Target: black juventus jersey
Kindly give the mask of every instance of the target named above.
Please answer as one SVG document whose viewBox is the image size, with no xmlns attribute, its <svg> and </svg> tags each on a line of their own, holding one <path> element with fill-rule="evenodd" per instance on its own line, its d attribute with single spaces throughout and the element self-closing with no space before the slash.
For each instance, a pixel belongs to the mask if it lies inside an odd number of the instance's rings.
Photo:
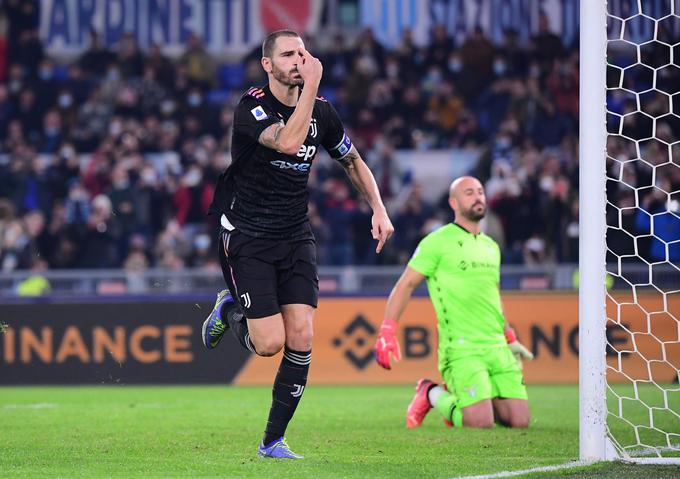
<svg viewBox="0 0 680 479">
<path fill-rule="evenodd" d="M 278 101 L 267 86 L 260 88 L 251 88 L 242 97 L 235 111 L 232 141 L 232 163 L 220 176 L 210 210 L 211 214 L 223 215 L 238 230 L 253 237 L 277 239 L 300 239 L 313 237 L 307 214 L 308 194 L 307 185 L 310 169 L 319 147 L 325 148 L 333 159 L 339 160 L 348 154 L 352 146 L 336 111 L 325 99 L 317 97 L 314 107 L 308 135 L 296 155 L 287 155 L 261 145 L 258 141 L 259 136 L 268 127 L 279 122 L 286 123 L 295 109 Z"/>
</svg>

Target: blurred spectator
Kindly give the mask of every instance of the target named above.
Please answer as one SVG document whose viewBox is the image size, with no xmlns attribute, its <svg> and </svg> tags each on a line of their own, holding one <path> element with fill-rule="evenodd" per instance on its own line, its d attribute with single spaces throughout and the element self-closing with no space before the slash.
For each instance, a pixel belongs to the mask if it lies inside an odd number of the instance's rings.
<svg viewBox="0 0 680 479">
<path fill-rule="evenodd" d="M 482 91 L 491 77 L 493 56 L 494 56 L 495 48 L 491 42 L 486 36 L 481 27 L 477 26 L 469 37 L 465 40 L 460 49 L 461 59 L 466 70 L 470 72 L 475 79 L 476 88 L 469 92 L 475 99 Z"/>
<path fill-rule="evenodd" d="M 29 28 L 21 32 L 18 37 L 18 42 L 16 46 L 9 50 L 12 61 L 21 64 L 25 68 L 27 76 L 31 78 L 37 77 L 38 67 L 43 58 L 44 53 L 42 44 L 39 38 L 39 32 L 36 24 L 35 28 Z"/>
<path fill-rule="evenodd" d="M 117 238 L 111 223 L 112 207 L 110 199 L 101 193 L 93 199 L 89 216 L 85 224 L 78 233 L 79 253 L 77 258 L 76 265 L 81 268 L 87 268 L 106 269 L 118 267 L 120 263 L 117 245 Z"/>
<path fill-rule="evenodd" d="M 550 64 L 556 59 L 560 59 L 563 55 L 564 51 L 564 47 L 560 38 L 550 30 L 549 20 L 545 12 L 540 12 L 539 19 L 538 31 L 536 35 L 532 37 L 533 55 L 541 64 Z"/>
<path fill-rule="evenodd" d="M 48 269 L 48 263 L 44 260 L 40 259 L 36 259 L 31 268 L 31 275 L 17 284 L 17 295 L 25 297 L 33 297 L 40 296 L 47 294 L 51 291 L 51 286 L 49 282 L 42 273 Z"/>
<path fill-rule="evenodd" d="M 145 63 L 147 68 L 153 69 L 153 78 L 155 79 L 167 90 L 172 88 L 172 78 L 174 74 L 174 69 L 170 60 L 165 56 L 163 54 L 159 44 L 155 43 L 150 47 Z"/>
<path fill-rule="evenodd" d="M 422 186 L 417 183 L 412 183 L 409 189 L 409 193 L 403 205 L 395 212 L 394 219 L 395 231 L 398 229 L 404 233 L 394 238 L 394 247 L 398 250 L 399 263 L 403 263 L 407 261 L 413 253 L 419 242 L 425 235 L 421 229 L 428 219 L 432 217 L 434 212 L 432 207 L 425 202 L 422 197 Z"/>
<path fill-rule="evenodd" d="M 344 180 L 330 178 L 324 183 L 323 188 L 325 195 L 320 207 L 321 216 L 327 225 L 328 231 L 328 239 L 326 245 L 326 249 L 328 264 L 338 266 L 354 264 L 355 259 L 353 225 L 356 217 L 359 213 L 357 201 L 350 197 L 350 189 Z"/>
<path fill-rule="evenodd" d="M 90 28 L 89 37 L 89 48 L 82 54 L 77 63 L 86 74 L 99 78 L 103 77 L 106 73 L 110 64 L 115 62 L 115 55 L 106 48 L 101 42 L 100 36 L 96 30 Z"/>
<path fill-rule="evenodd" d="M 40 110 L 34 91 L 28 88 L 21 91 L 19 98 L 18 106 L 16 112 L 16 117 L 21 124 L 22 129 L 25 135 L 34 141 L 38 140 L 40 136 L 40 132 L 42 128 L 42 119 L 45 112 Z"/>
<path fill-rule="evenodd" d="M 333 36 L 330 51 L 325 54 L 321 59 L 324 66 L 324 71 L 323 80 L 324 84 L 336 87 L 342 84 L 345 77 L 349 74 L 351 63 L 351 58 L 346 46 L 344 35 L 338 33 Z"/>
<path fill-rule="evenodd" d="M 449 53 L 454 49 L 454 44 L 453 39 L 449 36 L 445 25 L 438 24 L 433 29 L 432 38 L 427 48 L 426 57 L 426 62 L 428 66 L 440 66 L 445 64 L 448 58 Z"/>
<path fill-rule="evenodd" d="M 203 45 L 200 38 L 195 33 L 189 33 L 187 40 L 187 46 L 186 50 L 180 58 L 180 64 L 186 68 L 188 78 L 203 87 L 207 87 L 213 84 L 215 80 L 215 63 L 212 57 L 207 51 Z"/>
<path fill-rule="evenodd" d="M 504 36 L 503 41 L 498 50 L 498 53 L 505 59 L 507 67 L 508 74 L 512 76 L 522 77 L 525 76 L 528 68 L 528 53 L 526 48 L 522 48 L 519 42 L 518 32 L 511 28 L 509 28 L 504 31 Z"/>
<path fill-rule="evenodd" d="M 39 18 L 38 3 L 33 0 L 6 0 L 2 5 L 9 27 L 7 35 L 9 42 L 9 52 L 18 53 L 18 47 L 19 41 L 27 31 L 35 30 L 38 26 Z"/>
<path fill-rule="evenodd" d="M 125 33 L 121 38 L 118 44 L 117 62 L 119 66 L 122 77 L 126 79 L 141 77 L 144 66 L 144 60 L 140 51 L 139 50 L 136 39 L 132 33 Z"/>
</svg>

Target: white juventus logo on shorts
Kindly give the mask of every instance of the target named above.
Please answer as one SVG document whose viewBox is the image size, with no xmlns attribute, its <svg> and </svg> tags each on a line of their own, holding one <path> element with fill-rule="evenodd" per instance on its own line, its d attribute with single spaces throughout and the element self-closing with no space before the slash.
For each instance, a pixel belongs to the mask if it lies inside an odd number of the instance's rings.
<svg viewBox="0 0 680 479">
<path fill-rule="evenodd" d="M 251 305 L 251 300 L 248 292 L 245 293 L 240 295 L 243 300 L 243 303 L 245 308 L 249 308 Z"/>
<path fill-rule="evenodd" d="M 303 393 L 305 386 L 297 384 L 294 384 L 295 388 L 295 390 L 290 394 L 294 397 L 300 397 Z"/>
</svg>

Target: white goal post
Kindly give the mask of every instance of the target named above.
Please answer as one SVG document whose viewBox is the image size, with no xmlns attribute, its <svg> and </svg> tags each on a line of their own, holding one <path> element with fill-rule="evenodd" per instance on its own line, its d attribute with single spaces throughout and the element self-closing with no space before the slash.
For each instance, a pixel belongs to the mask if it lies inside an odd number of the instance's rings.
<svg viewBox="0 0 680 479">
<path fill-rule="evenodd" d="M 662 220 L 671 225 L 680 225 L 678 173 L 680 169 L 680 81 L 661 82 L 680 71 L 680 0 L 580 0 L 580 42 L 579 223 L 579 373 L 580 461 L 624 460 L 641 463 L 680 463 L 680 311 L 680 263 L 677 259 L 678 240 L 659 231 Z M 616 234 L 629 241 L 630 251 L 611 244 Z M 618 328 L 620 341 L 612 341 L 607 334 L 607 327 Z M 615 288 L 608 292 L 605 279 L 609 273 Z M 658 245 L 657 256 L 645 249 L 653 242 Z M 614 193 L 623 191 L 627 199 L 613 198 Z M 650 206 L 652 197 L 656 200 L 655 209 Z M 643 126 L 649 123 L 649 136 Z"/>
</svg>

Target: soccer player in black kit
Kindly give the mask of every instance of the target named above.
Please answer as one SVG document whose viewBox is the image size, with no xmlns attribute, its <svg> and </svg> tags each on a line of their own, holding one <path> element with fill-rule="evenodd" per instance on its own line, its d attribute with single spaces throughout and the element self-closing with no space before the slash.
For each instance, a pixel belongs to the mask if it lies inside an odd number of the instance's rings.
<svg viewBox="0 0 680 479">
<path fill-rule="evenodd" d="M 303 457 L 292 452 L 284 441 L 284 434 L 305 389 L 311 357 L 314 312 L 319 298 L 315 242 L 307 214 L 308 196 L 307 183 L 310 169 L 318 149 L 322 147 L 343 166 L 351 180 L 373 209 L 371 236 L 378 241 L 376 252 L 380 251 L 394 230 L 381 199 L 374 177 L 347 135 L 336 111 L 326 100 L 316 96 L 323 69 L 319 60 L 307 52 L 299 35 L 293 31 L 284 30 L 270 33 L 263 43 L 261 63 L 268 76 L 268 85 L 250 88 L 242 97 L 235 111 L 232 144 L 232 163 L 219 178 L 210 213 L 220 215 L 221 227 L 219 253 L 223 272 L 228 289 L 219 293 L 214 309 L 203 325 L 203 342 L 209 350 L 216 346 L 229 328 L 244 347 L 261 356 L 271 356 L 283 349 L 284 353 L 273 387 L 273 397 L 266 429 L 257 454 L 263 457 L 298 459 Z"/>
</svg>

